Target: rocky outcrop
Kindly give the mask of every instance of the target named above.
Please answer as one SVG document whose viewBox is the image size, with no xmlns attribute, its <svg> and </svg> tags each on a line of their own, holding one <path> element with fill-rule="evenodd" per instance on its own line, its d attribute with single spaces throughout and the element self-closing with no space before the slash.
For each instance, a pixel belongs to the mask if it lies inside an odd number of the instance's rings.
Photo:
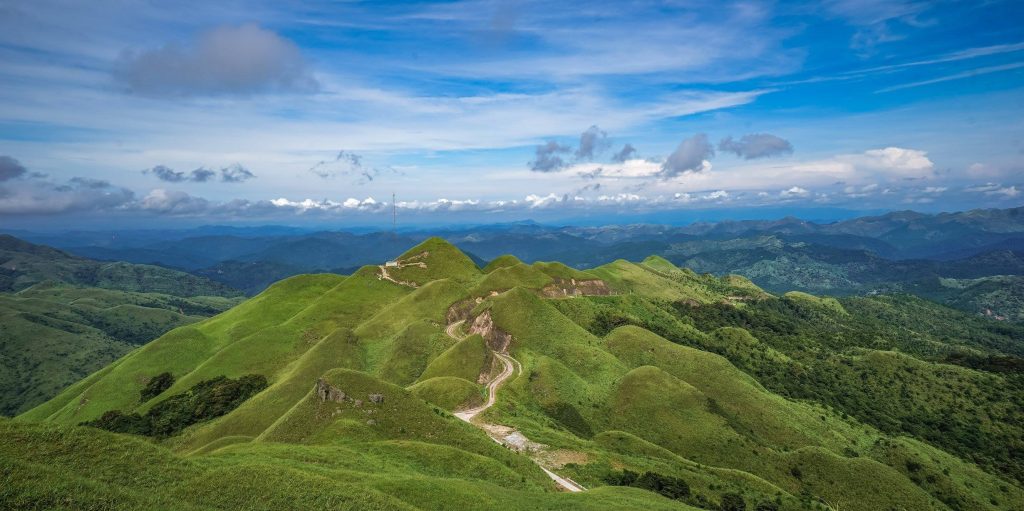
<svg viewBox="0 0 1024 511">
<path fill-rule="evenodd" d="M 446 314 L 446 320 L 447 324 L 450 324 L 470 319 L 473 309 L 483 301 L 483 297 L 479 297 L 475 298 L 470 298 L 459 301 L 450 306 Z"/>
<path fill-rule="evenodd" d="M 553 283 L 546 286 L 541 290 L 541 294 L 547 298 L 559 298 L 577 296 L 606 296 L 612 294 L 611 290 L 604 281 L 597 279 L 581 280 L 556 278 Z"/>
<path fill-rule="evenodd" d="M 345 402 L 348 398 L 346 393 L 332 386 L 322 378 L 317 380 L 316 389 L 316 393 L 320 400 L 325 402 L 327 401 L 331 401 L 339 403 Z"/>
<path fill-rule="evenodd" d="M 470 334 L 478 334 L 482 336 L 490 349 L 500 353 L 507 353 L 512 340 L 511 335 L 496 328 L 490 313 L 490 311 L 486 311 L 474 319 L 469 329 Z"/>
<path fill-rule="evenodd" d="M 321 377 L 317 382 L 315 388 L 316 394 L 321 402 L 331 402 L 340 403 L 351 402 L 357 407 L 361 407 L 365 400 L 357 399 L 343 391 L 333 386 Z M 368 397 L 369 402 L 375 404 L 383 404 L 385 399 L 384 395 L 380 393 L 370 393 Z"/>
</svg>

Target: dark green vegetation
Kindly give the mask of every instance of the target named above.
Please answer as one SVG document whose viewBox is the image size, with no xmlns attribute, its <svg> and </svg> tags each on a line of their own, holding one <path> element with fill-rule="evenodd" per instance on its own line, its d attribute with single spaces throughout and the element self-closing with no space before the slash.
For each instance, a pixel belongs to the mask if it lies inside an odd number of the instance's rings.
<svg viewBox="0 0 1024 511">
<path fill-rule="evenodd" d="M 653 256 L 638 263 L 619 260 L 590 271 L 505 257 L 483 268 L 443 240 L 431 238 L 398 258 L 403 268 L 387 272 L 401 285 L 382 278 L 378 267 L 365 267 L 349 275 L 304 275 L 285 280 L 221 315 L 170 331 L 11 421 L 0 421 L 1 499 L 14 507 L 219 509 L 670 509 L 1015 510 L 1024 500 L 1015 454 L 1020 448 L 1021 385 L 1014 367 L 1022 345 L 1019 328 L 903 295 L 836 299 L 796 293 L 773 297 L 742 277 L 700 275 Z M 179 419 L 201 401 L 194 389 L 250 375 L 265 377 L 268 386 L 226 413 L 154 440 L 77 426 L 117 409 L 123 417 L 146 417 L 167 406 Z M 505 341 L 521 368 L 499 390 L 497 403 L 477 419 L 516 430 L 533 444 L 533 459 L 590 489 L 580 494 L 561 494 L 530 458 L 497 445 L 484 432 L 448 413 L 480 402 L 487 376 L 501 370 L 490 350 Z M 445 333 L 448 325 L 461 320 L 457 333 L 474 333 L 458 341 Z"/>
<path fill-rule="evenodd" d="M 620 472 L 611 472 L 604 478 L 607 484 L 615 486 L 630 486 L 644 489 L 658 493 L 671 499 L 680 500 L 685 500 L 692 494 L 689 486 L 684 479 L 651 472 L 645 472 L 641 474 L 628 470 L 624 470 Z M 703 501 L 696 504 L 704 504 Z"/>
<path fill-rule="evenodd" d="M 220 377 L 200 382 L 184 393 L 172 396 L 156 404 L 144 416 L 137 413 L 125 414 L 116 410 L 107 411 L 99 418 L 81 424 L 114 432 L 159 437 L 166 437 L 176 434 L 188 426 L 214 418 L 222 416 L 238 407 L 245 400 L 266 388 L 267 384 L 266 378 L 259 375 L 247 375 L 235 380 L 224 377 Z M 161 393 L 173 384 L 173 379 L 168 379 L 169 373 L 162 373 L 149 381 L 142 392 L 144 401 Z"/>
<path fill-rule="evenodd" d="M 14 415 L 53 397 L 62 389 L 100 369 L 137 347 L 174 328 L 196 322 L 221 312 L 240 302 L 239 293 L 217 283 L 185 273 L 158 267 L 118 263 L 104 263 L 73 257 L 51 248 L 27 243 L 8 236 L 0 236 L 0 325 L 0 415 Z"/>
</svg>

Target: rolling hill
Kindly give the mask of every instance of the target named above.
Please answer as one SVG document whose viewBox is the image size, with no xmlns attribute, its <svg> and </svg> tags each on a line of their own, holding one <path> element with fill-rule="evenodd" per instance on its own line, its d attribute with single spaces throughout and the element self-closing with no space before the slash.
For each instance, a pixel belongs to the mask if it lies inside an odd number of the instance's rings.
<svg viewBox="0 0 1024 511">
<path fill-rule="evenodd" d="M 123 263 L 106 263 L 74 257 L 58 250 L 0 235 L 0 288 L 0 404 L 0 415 L 15 415 L 52 397 L 65 387 L 102 368 L 130 351 L 172 329 L 199 321 L 230 308 L 240 301 L 240 292 L 204 278 L 164 268 Z"/>
<path fill-rule="evenodd" d="M 620 259 L 585 272 L 559 263 L 525 263 L 512 256 L 497 258 L 482 269 L 450 243 L 432 237 L 401 255 L 394 266 L 366 266 L 348 275 L 320 274 L 289 277 L 219 316 L 172 330 L 12 420 L 2 420 L 3 499 L 16 507 L 231 509 L 327 508 L 350 509 L 936 509 L 1015 509 L 1024 499 L 1021 469 L 1021 329 L 904 295 L 836 299 L 795 292 L 776 297 L 742 277 L 701 275 L 654 256 L 635 263 Z M 490 401 L 470 422 L 452 415 Z M 561 494 L 553 480 L 560 485 L 586 491 Z"/>
</svg>

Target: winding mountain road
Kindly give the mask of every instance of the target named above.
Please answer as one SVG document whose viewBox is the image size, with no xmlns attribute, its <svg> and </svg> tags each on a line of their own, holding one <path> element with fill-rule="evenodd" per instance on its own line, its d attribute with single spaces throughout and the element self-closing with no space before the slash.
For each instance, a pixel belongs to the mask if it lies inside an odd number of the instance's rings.
<svg viewBox="0 0 1024 511">
<path fill-rule="evenodd" d="M 515 373 L 515 365 L 512 358 L 506 355 L 494 352 L 493 354 L 499 359 L 503 365 L 503 369 L 488 385 L 488 398 L 487 402 L 478 407 L 453 413 L 458 417 L 466 422 L 470 422 L 477 415 L 488 409 L 496 403 L 497 388 Z"/>
<path fill-rule="evenodd" d="M 506 381 L 515 374 L 517 366 L 522 373 L 522 367 L 519 362 L 507 354 L 492 351 L 493 355 L 503 364 L 502 372 L 492 379 L 488 385 L 488 397 L 487 402 L 480 406 L 454 413 L 454 415 L 462 420 L 480 428 L 480 425 L 472 423 L 472 419 L 495 404 L 498 388 Z M 553 481 L 564 490 L 571 492 L 581 492 L 587 489 L 567 478 L 563 478 L 551 471 L 535 459 L 531 458 L 544 472 Z M 463 340 L 467 336 L 462 334 L 459 329 L 465 320 L 461 320 L 447 325 L 445 330 L 447 335 L 456 340 Z M 495 442 L 504 445 L 501 440 L 487 433 Z"/>
</svg>

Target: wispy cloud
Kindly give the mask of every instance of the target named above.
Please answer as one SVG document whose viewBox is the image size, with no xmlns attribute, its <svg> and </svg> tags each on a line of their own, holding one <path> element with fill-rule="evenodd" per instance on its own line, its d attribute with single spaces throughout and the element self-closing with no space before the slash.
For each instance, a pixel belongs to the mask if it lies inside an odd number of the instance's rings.
<svg viewBox="0 0 1024 511">
<path fill-rule="evenodd" d="M 961 79 L 972 78 L 988 74 L 1024 68 L 1024 62 L 985 67 L 932 79 L 908 83 L 880 89 L 875 92 L 882 93 L 912 88 Z"/>
</svg>

